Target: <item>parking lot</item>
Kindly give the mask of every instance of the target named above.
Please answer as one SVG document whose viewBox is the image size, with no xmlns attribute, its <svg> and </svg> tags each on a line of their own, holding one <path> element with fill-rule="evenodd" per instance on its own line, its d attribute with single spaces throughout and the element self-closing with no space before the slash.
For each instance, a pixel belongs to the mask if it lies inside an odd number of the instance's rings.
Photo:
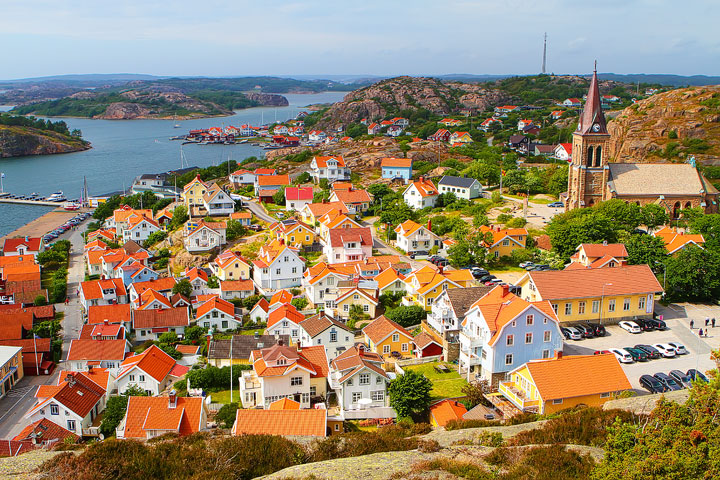
<svg viewBox="0 0 720 480">
<path fill-rule="evenodd" d="M 695 328 L 691 331 L 689 327 L 689 319 L 685 317 L 665 319 L 668 329 L 664 331 L 654 331 L 632 334 L 615 325 L 606 326 L 607 334 L 603 337 L 598 337 L 579 340 L 565 340 L 564 355 L 592 354 L 598 350 L 607 350 L 611 348 L 631 347 L 638 344 L 651 344 L 673 342 L 678 342 L 685 346 L 689 353 L 671 358 L 664 358 L 621 365 L 634 389 L 639 393 L 649 393 L 640 386 L 639 379 L 641 375 L 648 374 L 652 375 L 659 372 L 667 373 L 671 370 L 676 369 L 685 372 L 689 369 L 694 368 L 704 372 L 716 367 L 710 356 L 711 346 L 720 340 L 720 323 L 713 329 L 711 328 L 707 338 L 700 339 L 697 334 L 699 321 L 695 319 Z M 704 316 L 702 325 L 704 329 Z M 592 375 L 593 371 L 586 374 Z"/>
</svg>

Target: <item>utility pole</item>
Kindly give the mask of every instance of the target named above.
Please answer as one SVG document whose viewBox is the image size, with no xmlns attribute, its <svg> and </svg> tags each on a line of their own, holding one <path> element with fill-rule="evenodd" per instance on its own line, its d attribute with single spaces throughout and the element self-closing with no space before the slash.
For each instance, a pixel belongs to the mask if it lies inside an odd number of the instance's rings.
<svg viewBox="0 0 720 480">
<path fill-rule="evenodd" d="M 542 65 L 542 74 L 546 74 L 546 56 L 547 38 L 547 34 L 545 31 L 544 38 L 543 54 Z"/>
<path fill-rule="evenodd" d="M 233 340 L 234 336 L 231 332 L 230 345 L 230 403 L 233 403 L 233 356 L 232 352 L 233 348 Z"/>
</svg>

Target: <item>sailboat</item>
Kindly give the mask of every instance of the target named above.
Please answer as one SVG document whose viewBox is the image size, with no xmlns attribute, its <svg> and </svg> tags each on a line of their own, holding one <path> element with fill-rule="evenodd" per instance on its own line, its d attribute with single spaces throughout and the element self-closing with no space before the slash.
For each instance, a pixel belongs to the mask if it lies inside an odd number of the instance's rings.
<svg viewBox="0 0 720 480">
<path fill-rule="evenodd" d="M 179 128 L 182 126 L 177 122 L 176 117 L 176 116 L 174 113 L 173 120 L 174 124 L 173 128 Z"/>
</svg>

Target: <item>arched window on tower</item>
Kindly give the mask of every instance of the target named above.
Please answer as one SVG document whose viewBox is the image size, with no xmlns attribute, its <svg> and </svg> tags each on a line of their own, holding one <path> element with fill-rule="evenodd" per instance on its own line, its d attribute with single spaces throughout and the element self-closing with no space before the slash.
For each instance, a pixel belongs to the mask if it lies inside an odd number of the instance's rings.
<svg viewBox="0 0 720 480">
<path fill-rule="evenodd" d="M 681 208 L 681 204 L 680 202 L 676 202 L 673 207 L 672 216 L 673 219 L 675 219 L 679 218 L 679 212 Z"/>
<path fill-rule="evenodd" d="M 595 164 L 596 168 L 601 166 L 602 150 L 602 146 L 598 146 L 596 147 L 595 156 Z"/>
<path fill-rule="evenodd" d="M 593 166 L 593 147 L 591 146 L 589 147 L 588 147 L 586 164 L 588 168 Z"/>
<path fill-rule="evenodd" d="M 685 209 L 689 209 L 693 207 L 692 206 L 691 202 L 687 201 L 689 202 L 686 202 L 684 209 L 685 207 Z"/>
</svg>

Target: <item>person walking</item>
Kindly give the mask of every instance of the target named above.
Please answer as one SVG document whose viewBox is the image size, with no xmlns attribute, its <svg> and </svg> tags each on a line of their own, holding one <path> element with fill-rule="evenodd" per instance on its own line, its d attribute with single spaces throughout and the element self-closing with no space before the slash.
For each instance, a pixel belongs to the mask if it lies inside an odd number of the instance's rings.
<svg viewBox="0 0 720 480">
<path fill-rule="evenodd" d="M 708 327 L 710 322 L 710 318 L 708 317 L 706 317 L 705 321 L 705 325 L 706 329 Z"/>
<path fill-rule="evenodd" d="M 703 337 L 703 330 L 701 327 L 699 330 L 699 337 Z"/>
<path fill-rule="evenodd" d="M 691 319 L 689 323 L 689 324 L 691 331 L 694 327 L 694 320 Z"/>
<path fill-rule="evenodd" d="M 714 316 L 711 321 L 711 324 L 713 328 L 715 328 L 716 320 L 716 319 Z"/>
</svg>

